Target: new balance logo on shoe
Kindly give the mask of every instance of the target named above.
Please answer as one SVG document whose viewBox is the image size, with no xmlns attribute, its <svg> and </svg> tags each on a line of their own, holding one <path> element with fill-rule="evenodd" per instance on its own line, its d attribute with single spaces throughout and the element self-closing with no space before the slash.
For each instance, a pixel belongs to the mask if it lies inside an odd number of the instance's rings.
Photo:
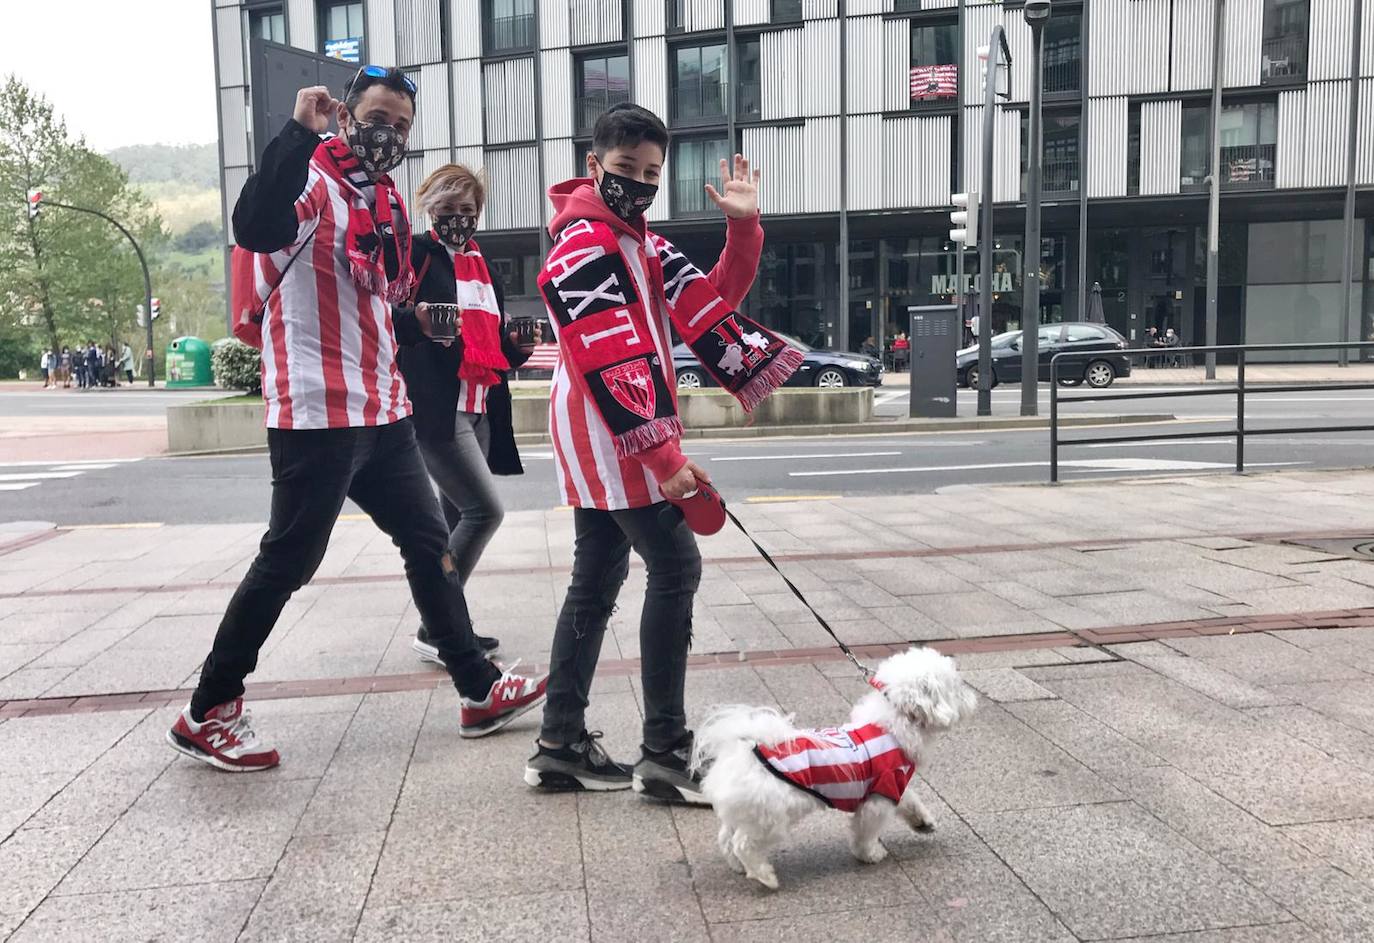
<svg viewBox="0 0 1374 943">
<path fill-rule="evenodd" d="M 278 752 L 260 742 L 249 715 L 243 708 L 242 697 L 210 709 L 203 722 L 198 723 L 192 718 L 190 704 L 185 708 L 167 735 L 168 743 L 178 752 L 226 772 L 248 772 L 273 768 L 281 762 Z"/>
</svg>

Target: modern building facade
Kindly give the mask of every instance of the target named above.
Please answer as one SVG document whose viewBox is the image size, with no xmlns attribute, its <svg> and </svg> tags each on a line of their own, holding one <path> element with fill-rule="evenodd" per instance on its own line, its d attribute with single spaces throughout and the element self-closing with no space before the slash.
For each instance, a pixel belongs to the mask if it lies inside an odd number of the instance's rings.
<svg viewBox="0 0 1374 943">
<path fill-rule="evenodd" d="M 536 307 L 535 278 L 545 245 L 546 186 L 583 172 L 592 123 L 607 105 L 630 98 L 664 116 L 674 135 L 663 187 L 650 215 L 653 225 L 708 268 L 721 248 L 724 227 L 703 192 L 722 156 L 741 150 L 763 170 L 762 205 L 768 239 L 758 281 L 747 303 L 750 315 L 812 343 L 849 348 L 905 330 L 906 306 L 951 301 L 956 260 L 947 236 L 950 193 L 978 188 L 984 107 L 978 52 L 999 22 L 1007 31 L 1013 62 L 995 122 L 994 321 L 998 327 L 1020 324 L 1031 36 L 1017 0 L 213 0 L 226 210 L 251 169 L 293 77 L 348 75 L 347 60 L 402 66 L 420 87 L 419 114 L 399 183 L 411 192 L 429 170 L 453 159 L 487 170 L 491 186 L 480 241 L 516 307 Z M 1203 343 L 1210 93 L 1213 82 L 1213 0 L 1056 0 L 1045 36 L 1041 321 L 1077 319 L 1089 284 L 1100 283 L 1108 322 L 1136 341 L 1150 328 L 1174 327 L 1188 343 Z M 1354 22 L 1353 0 L 1225 0 L 1222 56 L 1220 341 L 1252 343 L 1339 339 L 1347 145 L 1356 135 L 1357 220 L 1351 337 L 1371 338 L 1374 193 L 1374 0 L 1365 0 L 1363 24 Z M 1350 127 L 1351 57 L 1358 39 L 1359 121 Z M 977 276 L 977 253 L 969 252 L 965 269 Z"/>
</svg>

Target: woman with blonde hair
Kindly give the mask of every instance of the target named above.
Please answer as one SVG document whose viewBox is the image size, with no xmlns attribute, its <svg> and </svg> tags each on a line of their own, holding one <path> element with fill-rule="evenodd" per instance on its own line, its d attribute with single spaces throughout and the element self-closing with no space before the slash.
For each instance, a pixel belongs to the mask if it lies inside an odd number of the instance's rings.
<svg viewBox="0 0 1374 943">
<path fill-rule="evenodd" d="M 506 372 L 526 362 L 539 338 L 539 330 L 523 346 L 505 321 L 503 289 L 492 278 L 474 235 L 484 204 L 485 186 L 480 176 L 466 166 L 450 163 L 433 171 L 416 192 L 416 204 L 431 220 L 430 232 L 414 236 L 411 255 L 417 283 L 407 304 L 396 308 L 393 318 L 401 345 L 399 362 L 412 402 L 415 431 L 427 470 L 441 492 L 445 514 L 451 531 L 446 572 L 464 585 L 505 515 L 492 475 L 523 474 L 514 440 Z M 428 316 L 427 305 L 458 305 L 458 335 L 452 343 L 436 342 L 419 332 L 416 313 Z M 413 647 L 423 659 L 442 664 L 422 624 Z M 500 646 L 496 639 L 478 635 L 477 640 L 488 653 Z"/>
</svg>

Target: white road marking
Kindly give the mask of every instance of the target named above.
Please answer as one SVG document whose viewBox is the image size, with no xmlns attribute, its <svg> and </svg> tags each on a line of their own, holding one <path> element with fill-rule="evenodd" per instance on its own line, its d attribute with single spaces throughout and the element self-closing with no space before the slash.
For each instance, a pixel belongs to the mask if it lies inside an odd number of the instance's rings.
<svg viewBox="0 0 1374 943">
<path fill-rule="evenodd" d="M 4 474 L 0 474 L 0 482 L 27 481 L 32 481 L 36 483 L 40 480 L 61 479 L 77 477 L 81 473 L 76 471 L 67 471 L 65 472 L 39 472 Z"/>
<path fill-rule="evenodd" d="M 91 470 L 103 470 L 118 467 L 112 463 L 96 463 L 86 464 L 82 464 L 68 464 L 53 466 L 53 471 L 72 471 L 79 472 Z"/>
<path fill-rule="evenodd" d="M 59 466 L 64 467 L 86 466 L 98 464 L 107 467 L 118 464 L 125 464 L 139 462 L 141 458 L 103 458 L 99 459 L 56 460 L 40 461 L 24 461 L 12 462 L 0 461 L 0 467 L 43 467 L 54 468 Z"/>
<path fill-rule="evenodd" d="M 762 455 L 710 457 L 711 462 L 720 462 L 771 460 L 786 460 L 819 459 L 894 456 L 904 454 L 899 451 L 872 451 L 868 452 L 791 454 L 787 455 Z"/>
<path fill-rule="evenodd" d="M 0 491 L 18 491 L 34 487 L 40 482 L 32 481 L 34 482 L 10 483 L 0 483 Z"/>
</svg>

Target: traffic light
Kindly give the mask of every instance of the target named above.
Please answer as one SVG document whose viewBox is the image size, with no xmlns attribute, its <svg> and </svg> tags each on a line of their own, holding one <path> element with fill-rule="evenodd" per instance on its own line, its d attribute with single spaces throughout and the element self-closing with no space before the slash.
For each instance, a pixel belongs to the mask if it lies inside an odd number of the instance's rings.
<svg viewBox="0 0 1374 943">
<path fill-rule="evenodd" d="M 27 206 L 28 218 L 31 220 L 37 219 L 40 213 L 43 196 L 41 190 L 30 190 L 27 196 Z"/>
<path fill-rule="evenodd" d="M 950 240 L 967 248 L 977 247 L 978 229 L 979 197 L 977 192 L 971 191 L 966 193 L 955 193 L 951 198 L 953 205 L 958 208 L 949 214 L 953 227 L 949 233 Z"/>
<path fill-rule="evenodd" d="M 156 320 L 160 314 L 160 299 L 155 297 L 151 299 L 151 315 L 153 320 Z"/>
</svg>

